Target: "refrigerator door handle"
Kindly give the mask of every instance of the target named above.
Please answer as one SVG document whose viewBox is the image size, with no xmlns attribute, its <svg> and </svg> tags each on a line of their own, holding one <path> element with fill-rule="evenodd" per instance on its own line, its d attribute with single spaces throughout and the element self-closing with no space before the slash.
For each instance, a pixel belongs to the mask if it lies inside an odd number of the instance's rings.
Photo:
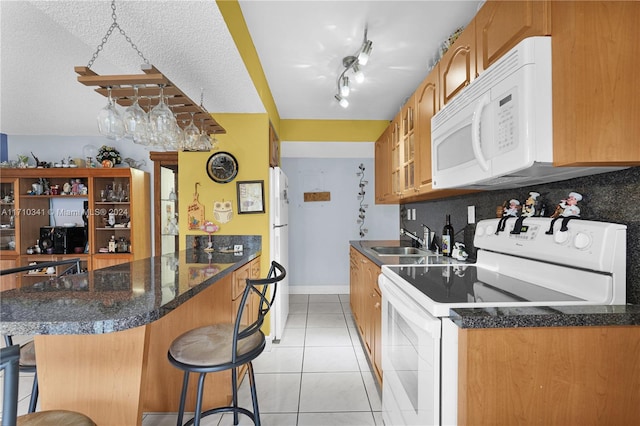
<svg viewBox="0 0 640 426">
<path fill-rule="evenodd" d="M 279 225 L 275 225 L 274 223 L 273 227 L 274 229 L 283 227 L 287 226 L 287 224 Z"/>
</svg>

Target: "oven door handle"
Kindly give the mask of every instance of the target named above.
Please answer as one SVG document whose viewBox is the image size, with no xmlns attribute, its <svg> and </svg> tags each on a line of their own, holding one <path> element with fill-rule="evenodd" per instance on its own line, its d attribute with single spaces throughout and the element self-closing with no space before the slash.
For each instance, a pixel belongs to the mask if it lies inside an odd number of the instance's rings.
<svg viewBox="0 0 640 426">
<path fill-rule="evenodd" d="M 428 332 L 434 339 L 439 339 L 441 335 L 441 321 L 425 310 L 421 308 L 419 304 L 406 295 L 402 290 L 397 288 L 391 280 L 382 274 L 381 274 L 378 281 L 383 297 L 389 303 L 406 319 L 410 321 L 417 327 Z M 386 302 L 383 299 L 383 304 Z"/>
</svg>

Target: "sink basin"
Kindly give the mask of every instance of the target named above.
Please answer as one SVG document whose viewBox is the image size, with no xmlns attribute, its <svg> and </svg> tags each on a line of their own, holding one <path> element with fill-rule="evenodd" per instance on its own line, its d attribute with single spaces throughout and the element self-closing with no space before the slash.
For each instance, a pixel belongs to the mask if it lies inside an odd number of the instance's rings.
<svg viewBox="0 0 640 426">
<path fill-rule="evenodd" d="M 413 247 L 389 246 L 377 246 L 375 247 L 371 247 L 371 250 L 380 256 L 410 256 L 419 257 L 432 255 L 432 253 L 430 252 Z"/>
</svg>

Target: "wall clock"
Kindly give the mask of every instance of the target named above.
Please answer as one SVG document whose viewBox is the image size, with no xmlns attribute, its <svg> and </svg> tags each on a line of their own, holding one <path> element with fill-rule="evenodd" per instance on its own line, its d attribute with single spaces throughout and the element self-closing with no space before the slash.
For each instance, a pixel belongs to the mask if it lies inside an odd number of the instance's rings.
<svg viewBox="0 0 640 426">
<path fill-rule="evenodd" d="M 206 164 L 207 175 L 214 181 L 218 183 L 227 183 L 233 180 L 237 176 L 238 170 L 238 163 L 235 157 L 230 153 L 220 151 L 222 152 L 217 152 L 210 156 Z"/>
</svg>

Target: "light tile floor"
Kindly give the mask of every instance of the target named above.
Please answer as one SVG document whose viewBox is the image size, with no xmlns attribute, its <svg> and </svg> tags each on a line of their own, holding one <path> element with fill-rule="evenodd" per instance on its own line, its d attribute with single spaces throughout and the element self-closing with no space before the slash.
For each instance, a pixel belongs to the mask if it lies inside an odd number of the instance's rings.
<svg viewBox="0 0 640 426">
<path fill-rule="evenodd" d="M 380 393 L 358 336 L 349 305 L 349 295 L 290 295 L 290 313 L 281 342 L 273 346 L 254 361 L 254 367 L 262 424 L 268 426 L 373 426 L 382 425 Z M 143 426 L 164 426 L 175 425 L 176 417 L 175 413 L 144 413 Z M 19 414 L 26 414 L 33 375 L 22 374 L 20 380 L 20 395 Z M 208 416 L 201 422 L 202 426 L 225 426 L 233 424 L 232 414 Z M 239 401 L 242 406 L 251 407 L 248 380 L 244 380 L 240 388 Z M 240 425 L 248 425 L 253 423 L 245 416 L 240 416 Z"/>
</svg>

